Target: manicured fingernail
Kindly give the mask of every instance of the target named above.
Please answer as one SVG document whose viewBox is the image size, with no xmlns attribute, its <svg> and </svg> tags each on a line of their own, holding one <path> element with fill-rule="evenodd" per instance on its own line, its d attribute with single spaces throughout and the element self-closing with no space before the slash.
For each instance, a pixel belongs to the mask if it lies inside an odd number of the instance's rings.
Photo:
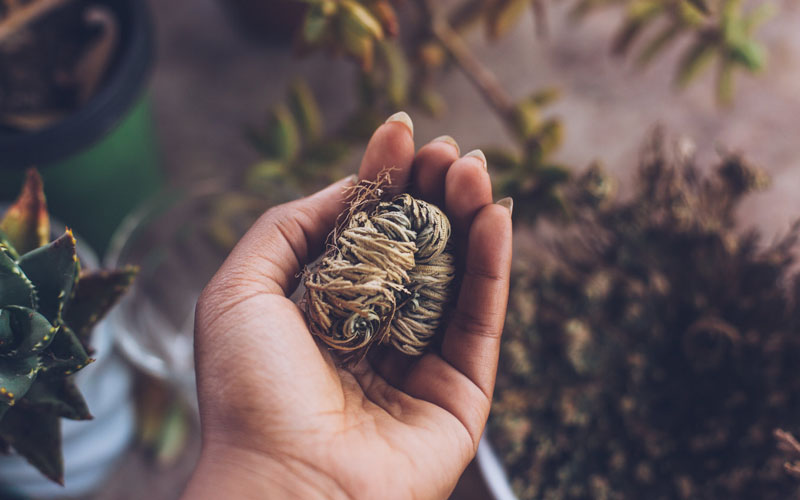
<svg viewBox="0 0 800 500">
<path fill-rule="evenodd" d="M 399 122 L 405 125 L 409 130 L 413 138 L 414 132 L 414 128 L 413 123 L 409 115 L 405 111 L 400 111 L 390 116 L 386 121 L 386 123 L 393 122 Z"/>
<path fill-rule="evenodd" d="M 480 149 L 476 149 L 467 153 L 464 157 L 473 157 L 479 159 L 482 163 L 483 167 L 488 169 L 487 164 L 487 160 L 485 155 Z"/>
<path fill-rule="evenodd" d="M 446 143 L 454 147 L 456 151 L 457 155 L 460 155 L 460 148 L 456 141 L 451 136 L 447 135 L 442 135 L 432 140 L 431 143 L 440 142 Z"/>
<path fill-rule="evenodd" d="M 506 197 L 496 202 L 496 204 L 501 206 L 507 209 L 508 210 L 510 214 L 513 214 L 513 198 L 509 197 Z"/>
</svg>

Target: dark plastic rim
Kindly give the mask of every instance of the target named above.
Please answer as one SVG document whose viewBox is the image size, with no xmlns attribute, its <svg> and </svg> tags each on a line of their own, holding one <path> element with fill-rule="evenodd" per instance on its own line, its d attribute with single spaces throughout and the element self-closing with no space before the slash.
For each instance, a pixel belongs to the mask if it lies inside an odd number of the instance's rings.
<svg viewBox="0 0 800 500">
<path fill-rule="evenodd" d="M 18 169 L 46 164 L 66 158 L 92 145 L 114 128 L 142 94 L 154 59 L 153 25 L 145 0 L 107 0 L 102 2 L 121 15 L 121 45 L 113 71 L 96 95 L 82 108 L 50 127 L 34 132 L 0 133 L 0 169 Z"/>
</svg>

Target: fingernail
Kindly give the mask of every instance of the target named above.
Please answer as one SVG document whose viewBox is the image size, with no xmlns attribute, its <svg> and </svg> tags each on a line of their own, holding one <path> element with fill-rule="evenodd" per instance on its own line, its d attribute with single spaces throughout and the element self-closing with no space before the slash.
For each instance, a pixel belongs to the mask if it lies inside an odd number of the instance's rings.
<svg viewBox="0 0 800 500">
<path fill-rule="evenodd" d="M 414 132 L 414 128 L 413 123 L 409 115 L 405 111 L 400 111 L 390 116 L 386 121 L 386 123 L 393 122 L 399 122 L 405 125 L 409 130 L 413 138 Z"/>
<path fill-rule="evenodd" d="M 506 197 L 496 202 L 496 204 L 501 206 L 505 208 L 509 211 L 509 214 L 513 214 L 513 198 L 509 197 Z"/>
<path fill-rule="evenodd" d="M 359 181 L 359 178 L 357 174 L 353 174 L 348 176 L 343 179 L 348 184 L 356 185 Z"/>
<path fill-rule="evenodd" d="M 482 163 L 483 167 L 487 169 L 487 160 L 485 155 L 480 149 L 476 149 L 467 153 L 464 157 L 473 157 L 479 159 Z"/>
<path fill-rule="evenodd" d="M 432 140 L 431 143 L 440 142 L 446 143 L 454 147 L 456 151 L 457 155 L 460 155 L 460 148 L 454 138 L 448 135 L 442 135 Z"/>
</svg>

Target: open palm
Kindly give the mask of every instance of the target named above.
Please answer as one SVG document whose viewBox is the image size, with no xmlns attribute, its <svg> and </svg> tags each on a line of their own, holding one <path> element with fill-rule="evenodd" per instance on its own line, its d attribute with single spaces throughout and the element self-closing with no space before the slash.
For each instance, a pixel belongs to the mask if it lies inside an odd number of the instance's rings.
<svg viewBox="0 0 800 500">
<path fill-rule="evenodd" d="M 339 368 L 330 354 L 311 336 L 300 310 L 288 297 L 296 289 L 298 272 L 321 251 L 325 238 L 343 207 L 343 189 L 354 182 L 348 178 L 311 196 L 268 211 L 243 238 L 204 291 L 197 308 L 195 335 L 197 377 L 204 443 L 202 457 L 186 493 L 186 498 L 446 498 L 475 452 L 489 412 L 507 296 L 511 251 L 510 210 L 492 203 L 490 181 L 482 155 L 460 157 L 456 146 L 449 141 L 434 141 L 415 152 L 410 122 L 393 120 L 380 127 L 370 141 L 359 171 L 360 179 L 374 179 L 386 167 L 392 167 L 392 184 L 442 207 L 452 221 L 457 247 L 462 248 L 463 278 L 455 313 L 445 333 L 440 351 L 415 360 L 384 348 L 352 367 Z"/>
</svg>

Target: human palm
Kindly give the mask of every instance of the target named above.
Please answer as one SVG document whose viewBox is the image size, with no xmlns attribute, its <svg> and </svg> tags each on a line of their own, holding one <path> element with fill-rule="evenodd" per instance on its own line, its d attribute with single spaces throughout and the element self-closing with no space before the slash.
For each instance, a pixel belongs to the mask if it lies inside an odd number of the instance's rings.
<svg viewBox="0 0 800 500">
<path fill-rule="evenodd" d="M 445 498 L 475 452 L 488 415 L 507 297 L 511 247 L 510 210 L 492 203 L 490 181 L 482 155 L 459 157 L 457 147 L 449 141 L 433 141 L 415 153 L 411 128 L 403 121 L 389 121 L 378 129 L 367 147 L 358 177 L 373 180 L 384 167 L 392 167 L 392 183 L 444 208 L 452 223 L 457 247 L 468 249 L 462 256 L 463 278 L 457 306 L 439 351 L 414 359 L 383 347 L 354 366 L 339 366 L 325 347 L 313 338 L 298 307 L 290 299 L 301 267 L 318 255 L 343 206 L 343 189 L 354 182 L 348 178 L 314 195 L 270 210 L 247 233 L 209 284 L 197 305 L 195 348 L 204 447 L 201 460 L 185 495 L 192 498 L 244 497 L 359 498 Z"/>
</svg>

